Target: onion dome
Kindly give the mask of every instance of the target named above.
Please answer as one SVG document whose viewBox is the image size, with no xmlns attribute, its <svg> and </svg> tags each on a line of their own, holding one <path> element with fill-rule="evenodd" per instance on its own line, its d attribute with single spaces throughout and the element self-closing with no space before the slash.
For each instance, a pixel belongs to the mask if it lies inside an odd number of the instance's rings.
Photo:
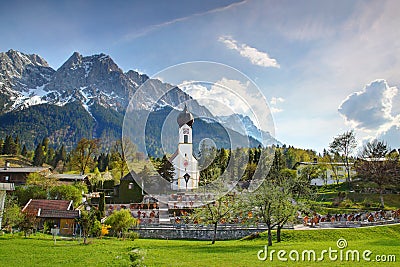
<svg viewBox="0 0 400 267">
<path fill-rule="evenodd" d="M 185 103 L 185 106 L 182 112 L 180 112 L 177 118 L 177 122 L 179 126 L 180 127 L 181 127 L 185 124 L 186 124 L 191 127 L 192 127 L 193 121 L 194 123 L 194 118 L 192 114 L 187 110 L 187 107 Z"/>
</svg>

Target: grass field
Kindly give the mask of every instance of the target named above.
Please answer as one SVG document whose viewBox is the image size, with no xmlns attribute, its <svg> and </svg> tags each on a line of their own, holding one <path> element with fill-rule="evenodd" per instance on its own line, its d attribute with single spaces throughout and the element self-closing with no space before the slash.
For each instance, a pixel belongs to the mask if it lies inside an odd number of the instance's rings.
<svg viewBox="0 0 400 267">
<path fill-rule="evenodd" d="M 381 208 L 380 198 L 379 194 L 370 193 L 350 192 L 346 191 L 347 187 L 347 183 L 338 183 L 340 184 L 335 184 L 323 186 L 318 189 L 317 200 L 316 198 L 315 207 L 316 211 L 322 214 L 348 213 L 362 211 L 380 210 Z M 385 210 L 392 210 L 400 208 L 400 194 L 393 193 L 395 194 L 384 194 Z M 340 201 L 338 201 L 338 192 L 347 195 Z M 338 203 L 335 206 L 334 202 L 338 202 Z M 361 182 L 357 182 L 357 184 L 361 184 Z M 356 185 L 352 186 L 356 188 Z"/>
<path fill-rule="evenodd" d="M 340 266 L 344 264 L 350 266 L 398 266 L 400 259 L 400 225 L 394 225 L 357 229 L 342 229 L 310 230 L 299 231 L 289 230 L 283 231 L 283 242 L 274 244 L 268 250 L 284 250 L 288 253 L 292 250 L 297 250 L 300 254 L 300 262 L 289 261 L 285 262 L 278 261 L 275 252 L 273 260 L 260 261 L 257 257 L 257 252 L 264 249 L 266 242 L 264 235 L 260 239 L 242 241 L 238 240 L 230 241 L 217 241 L 214 246 L 207 241 L 171 240 L 162 240 L 140 239 L 133 241 L 127 240 L 123 241 L 114 238 L 102 239 L 93 239 L 89 245 L 85 245 L 76 240 L 63 240 L 59 239 L 55 245 L 50 236 L 39 234 L 26 239 L 16 235 L 8 235 L 0 236 L 0 266 L 7 266 L 130 266 L 130 251 L 135 248 L 139 248 L 144 254 L 144 265 L 149 266 L 254 266 Z M 303 250 L 315 250 L 318 259 L 322 250 L 331 248 L 339 250 L 336 243 L 339 238 L 346 238 L 348 246 L 343 249 L 344 253 L 348 250 L 358 250 L 362 256 L 363 250 L 369 250 L 373 253 L 368 257 L 372 260 L 368 262 L 362 259 L 359 261 L 341 262 L 340 260 L 330 261 L 328 254 L 325 254 L 325 260 L 320 262 L 301 261 L 301 254 Z M 373 261 L 376 255 L 395 255 L 397 262 L 379 262 Z"/>
</svg>

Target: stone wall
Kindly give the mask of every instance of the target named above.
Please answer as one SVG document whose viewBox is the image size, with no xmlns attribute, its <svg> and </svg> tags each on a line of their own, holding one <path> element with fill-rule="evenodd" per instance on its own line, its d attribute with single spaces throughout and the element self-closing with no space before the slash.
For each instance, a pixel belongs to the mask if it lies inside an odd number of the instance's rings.
<svg viewBox="0 0 400 267">
<path fill-rule="evenodd" d="M 146 228 L 142 228 L 134 230 L 139 233 L 139 238 L 169 239 L 184 239 L 207 240 L 212 240 L 213 236 L 213 230 L 211 227 L 203 228 L 188 228 L 184 227 L 180 228 L 152 227 L 148 227 Z M 217 240 L 226 240 L 239 239 L 252 234 L 266 231 L 266 229 L 258 228 L 218 228 L 217 235 Z"/>
</svg>

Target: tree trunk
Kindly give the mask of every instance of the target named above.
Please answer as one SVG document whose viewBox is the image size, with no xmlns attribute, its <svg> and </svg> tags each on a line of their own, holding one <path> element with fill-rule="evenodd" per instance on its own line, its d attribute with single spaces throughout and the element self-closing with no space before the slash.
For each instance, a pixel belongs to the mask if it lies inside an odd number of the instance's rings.
<svg viewBox="0 0 400 267">
<path fill-rule="evenodd" d="M 381 207 L 383 210 L 384 206 L 383 191 L 383 190 L 384 189 L 380 189 L 380 197 Z"/>
<path fill-rule="evenodd" d="M 283 226 L 284 225 L 278 225 L 277 228 L 277 242 L 281 242 L 281 230 Z"/>
<path fill-rule="evenodd" d="M 347 172 L 347 176 L 346 178 L 348 185 L 348 190 L 351 191 L 352 191 L 352 188 L 350 178 L 350 168 L 348 164 L 350 163 L 347 163 L 347 169 L 346 167 Z"/>
<path fill-rule="evenodd" d="M 268 224 L 267 226 L 268 228 L 268 246 L 272 246 L 272 238 L 271 225 Z"/>
<path fill-rule="evenodd" d="M 214 231 L 213 235 L 212 244 L 215 244 L 217 233 L 217 228 L 218 222 L 215 222 L 214 225 Z"/>
</svg>

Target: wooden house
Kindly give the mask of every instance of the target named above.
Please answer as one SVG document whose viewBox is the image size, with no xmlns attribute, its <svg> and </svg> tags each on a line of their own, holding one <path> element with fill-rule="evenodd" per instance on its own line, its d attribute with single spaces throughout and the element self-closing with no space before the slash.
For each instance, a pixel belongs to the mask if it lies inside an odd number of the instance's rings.
<svg viewBox="0 0 400 267">
<path fill-rule="evenodd" d="M 73 201 L 59 200 L 33 199 L 30 199 L 21 211 L 35 215 L 38 220 L 38 229 L 43 228 L 44 223 L 47 221 L 53 226 L 57 226 L 60 230 L 60 235 L 71 235 L 75 233 L 76 227 L 76 219 L 80 217 L 80 210 L 73 210 Z"/>
<path fill-rule="evenodd" d="M 29 174 L 34 173 L 39 173 L 44 175 L 48 175 L 52 172 L 51 171 L 49 167 L 9 167 L 7 164 L 4 168 L 0 168 L 0 182 L 5 183 L 13 183 L 16 185 L 20 185 L 25 184 Z"/>
</svg>

